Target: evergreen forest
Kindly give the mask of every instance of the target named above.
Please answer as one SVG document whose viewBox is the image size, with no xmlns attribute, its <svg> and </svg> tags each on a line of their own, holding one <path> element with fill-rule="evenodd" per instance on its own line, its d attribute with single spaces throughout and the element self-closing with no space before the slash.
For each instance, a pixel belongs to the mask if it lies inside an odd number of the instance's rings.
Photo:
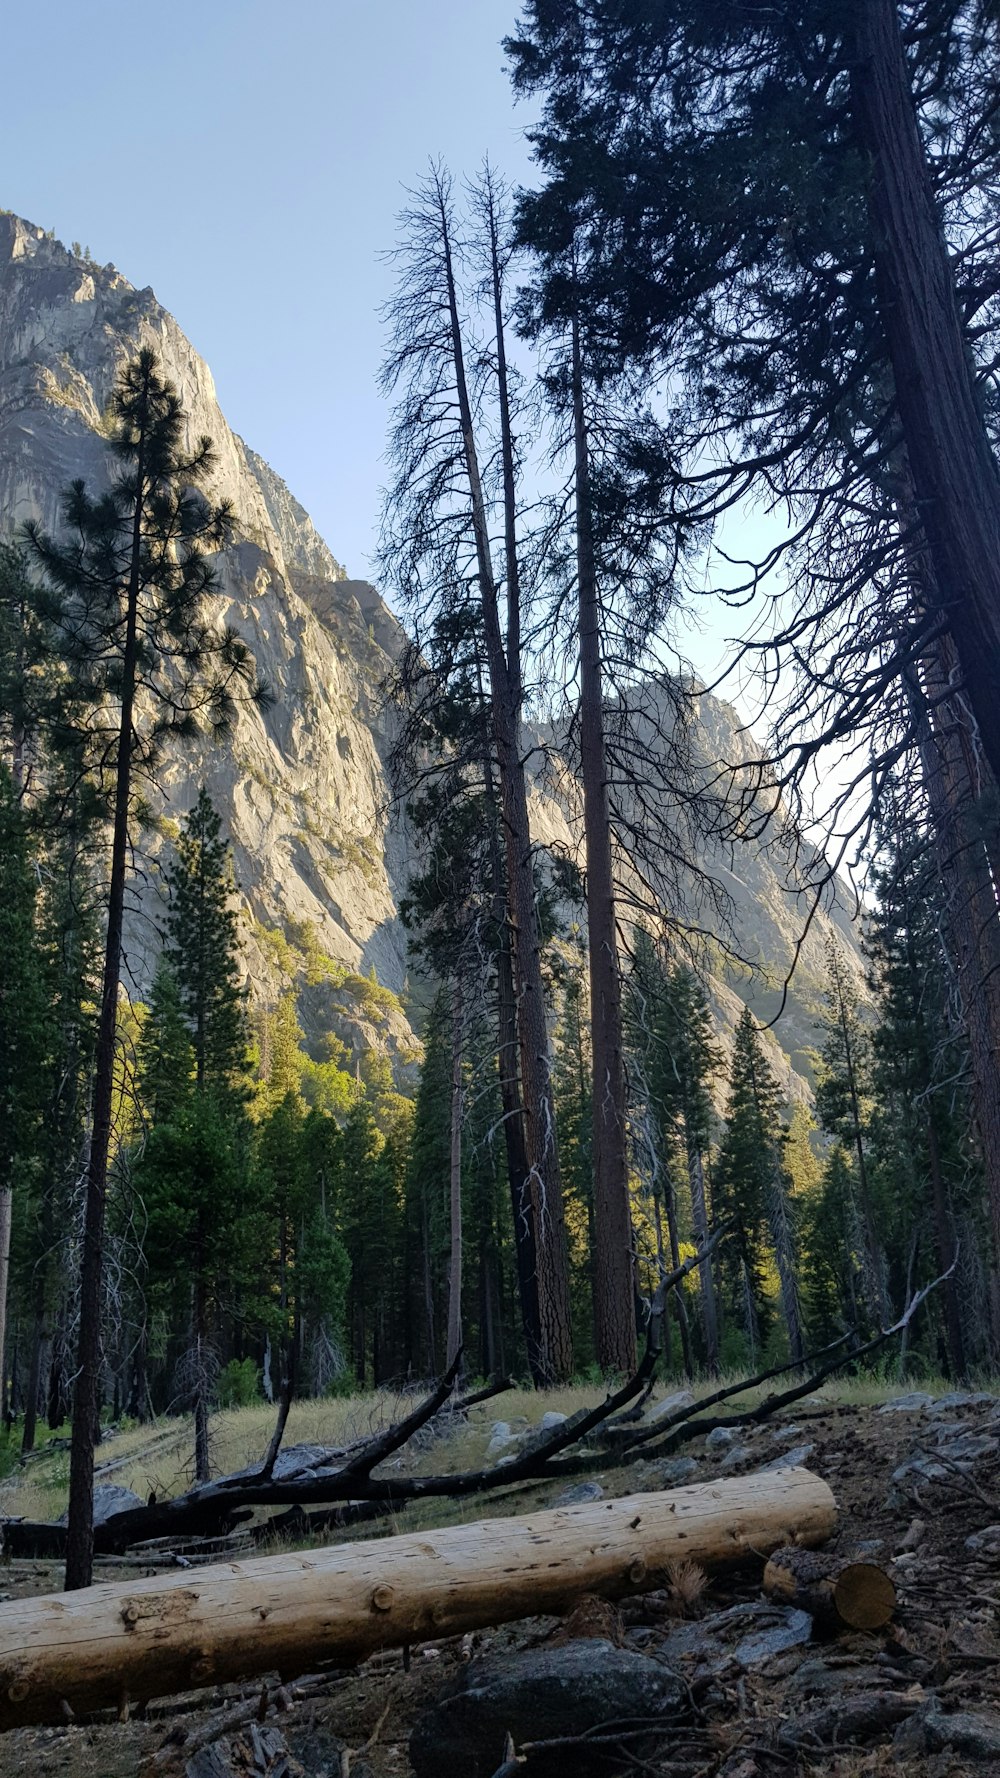
<svg viewBox="0 0 1000 1778">
<path fill-rule="evenodd" d="M 530 107 L 534 182 L 522 189 L 495 166 L 416 169 L 394 236 L 380 388 L 390 413 L 377 578 L 406 632 L 377 700 L 392 819 L 405 842 L 406 1013 L 420 1046 L 409 1059 L 310 1026 L 291 978 L 263 993 L 248 972 L 249 922 L 225 807 L 204 781 L 181 807 L 162 797 L 163 762 L 230 746 L 237 723 L 297 715 L 228 608 L 222 571 L 233 550 L 256 545 L 248 515 L 218 496 L 218 440 L 194 437 L 189 405 L 150 338 L 127 341 L 101 424 L 100 468 L 62 487 L 58 525 L 4 518 L 0 555 L 0 1344 L 4 1463 L 14 1466 L 49 1438 L 68 1440 L 67 1588 L 93 1579 L 95 1466 L 108 1428 L 185 1416 L 193 1486 L 214 1480 L 213 1417 L 230 1408 L 430 1387 L 447 1372 L 469 1392 L 509 1377 L 528 1388 L 625 1384 L 663 1312 L 661 1373 L 681 1387 L 806 1370 L 831 1349 L 883 1379 L 987 1385 L 1000 1373 L 1000 491 L 998 464 L 1000 68 L 995 9 L 977 0 L 741 5 L 702 0 L 527 0 L 504 47 L 515 96 Z M 737 637 L 733 675 L 756 699 L 734 757 L 706 756 L 686 626 L 706 621 Z M 745 856 L 773 859 L 797 933 L 788 970 L 743 944 L 735 899 Z M 326 956 L 303 924 L 255 937 L 277 959 L 293 946 L 313 987 L 338 972 L 375 1031 L 389 986 Z M 800 945 L 826 917 L 823 989 L 792 1067 L 781 1025 Z M 160 836 L 155 919 L 139 851 L 150 833 Z M 545 796 L 559 800 L 571 844 L 539 818 Z"/>
</svg>

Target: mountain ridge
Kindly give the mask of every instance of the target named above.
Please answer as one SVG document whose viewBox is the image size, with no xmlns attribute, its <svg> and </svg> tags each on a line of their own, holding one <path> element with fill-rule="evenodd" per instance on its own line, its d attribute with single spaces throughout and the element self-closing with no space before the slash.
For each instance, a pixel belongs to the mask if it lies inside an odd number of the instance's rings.
<svg viewBox="0 0 1000 1778">
<path fill-rule="evenodd" d="M 419 1051 L 402 1003 L 407 984 L 406 938 L 398 912 L 412 857 L 405 825 L 393 812 L 387 772 L 392 722 L 378 691 L 405 641 L 403 629 L 375 587 L 349 578 L 282 477 L 225 422 L 210 369 L 150 288 L 137 289 L 112 265 L 98 268 L 20 217 L 0 214 L 0 527 L 12 531 L 28 517 L 57 528 L 61 492 L 75 476 L 99 486 L 109 473 L 105 415 L 117 372 L 140 345 L 152 345 L 185 404 L 190 442 L 207 433 L 217 450 L 210 492 L 234 504 L 239 540 L 220 559 L 219 615 L 247 640 L 275 697 L 270 711 L 241 710 L 226 748 L 196 742 L 171 751 L 159 784 L 155 820 L 141 843 L 141 891 L 126 934 L 126 979 L 139 997 L 147 991 L 163 912 L 161 870 L 177 822 L 204 782 L 224 816 L 244 906 L 244 946 L 254 990 L 266 1001 L 294 982 L 302 1020 L 314 1051 L 328 1027 L 355 1052 L 383 1048 L 405 1080 Z M 731 856 L 714 852 L 708 862 L 736 886 L 743 935 L 779 977 L 794 945 L 794 916 L 786 919 L 778 877 L 763 854 L 744 846 Z M 846 949 L 857 957 L 851 924 L 835 910 L 822 913 L 810 937 L 780 1036 L 784 1085 L 797 1098 L 807 1091 L 809 1035 L 820 997 L 823 939 L 835 925 Z M 574 785 L 563 770 L 559 791 L 539 773 L 531 794 L 538 840 L 579 856 L 580 833 Z M 700 698 L 700 738 L 709 748 L 747 745 L 738 717 L 722 699 Z M 762 980 L 741 987 L 716 969 L 713 991 L 721 1026 L 731 1030 L 742 999 L 771 1012 Z"/>
</svg>

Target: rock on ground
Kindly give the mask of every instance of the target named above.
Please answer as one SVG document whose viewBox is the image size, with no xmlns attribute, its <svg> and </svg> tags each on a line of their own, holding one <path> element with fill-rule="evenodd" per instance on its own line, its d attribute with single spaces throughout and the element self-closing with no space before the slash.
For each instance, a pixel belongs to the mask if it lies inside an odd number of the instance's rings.
<svg viewBox="0 0 1000 1778">
<path fill-rule="evenodd" d="M 471 1664 L 457 1689 L 444 1697 L 418 1720 L 410 1740 L 410 1759 L 416 1778 L 441 1778 L 442 1772 L 463 1778 L 490 1778 L 502 1762 L 506 1735 L 511 1734 L 516 1746 L 580 1733 L 626 1717 L 642 1721 L 676 1717 L 686 1703 L 686 1690 L 678 1678 L 659 1663 L 596 1638 Z M 524 1767 L 527 1772 L 580 1774 L 587 1769 L 578 1745 L 560 1765 L 551 1754 Z"/>
</svg>

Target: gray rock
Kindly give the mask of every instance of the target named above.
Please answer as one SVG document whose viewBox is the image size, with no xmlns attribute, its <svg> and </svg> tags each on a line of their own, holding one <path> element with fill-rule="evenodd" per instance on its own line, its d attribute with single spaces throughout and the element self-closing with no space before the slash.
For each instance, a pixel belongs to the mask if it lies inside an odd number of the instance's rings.
<svg viewBox="0 0 1000 1778">
<path fill-rule="evenodd" d="M 732 1445 L 728 1450 L 722 1465 L 723 1472 L 727 1473 L 741 1468 L 754 1460 L 755 1454 L 749 1446 L 741 1443 Z"/>
<path fill-rule="evenodd" d="M 811 1444 L 803 1444 L 786 1451 L 762 1466 L 763 1470 L 770 1472 L 802 1467 L 815 1452 L 815 1446 Z"/>
<path fill-rule="evenodd" d="M 667 1488 L 681 1486 L 693 1479 L 698 1474 L 699 1468 L 697 1461 L 690 1457 L 685 1456 L 668 1460 L 659 1467 L 659 1475 L 662 1485 Z"/>
<path fill-rule="evenodd" d="M 684 1409 L 693 1405 L 695 1397 L 690 1389 L 683 1389 L 672 1394 L 655 1404 L 645 1417 L 648 1422 L 654 1422 L 672 1415 Z"/>
<path fill-rule="evenodd" d="M 951 1411 L 957 1408 L 992 1404 L 998 1405 L 996 1396 L 987 1392 L 971 1392 L 955 1391 L 942 1396 L 933 1401 L 926 1411 L 930 1415 L 936 1415 Z"/>
<path fill-rule="evenodd" d="M 545 1432 L 552 1431 L 566 1423 L 568 1417 L 565 1413 L 554 1411 L 547 1411 L 542 1416 L 538 1424 L 538 1430 Z"/>
<path fill-rule="evenodd" d="M 113 1484 L 101 1484 L 94 1488 L 93 1522 L 95 1526 L 103 1524 L 117 1514 L 146 1505 L 144 1500 L 127 1487 Z M 60 1524 L 68 1524 L 68 1508 L 56 1522 Z"/>
<path fill-rule="evenodd" d="M 964 1431 L 957 1436 L 938 1441 L 941 1454 L 962 1467 L 973 1466 L 986 1457 L 994 1460 L 1000 1452 L 1000 1441 L 995 1437 L 971 1431 Z"/>
<path fill-rule="evenodd" d="M 931 1455 L 918 1451 L 898 1466 L 892 1473 L 891 1481 L 898 1485 L 943 1480 L 953 1473 L 947 1466 L 939 1462 Z"/>
<path fill-rule="evenodd" d="M 700 1620 L 674 1628 L 661 1648 L 662 1658 L 667 1661 L 694 1661 L 698 1669 L 705 1668 L 711 1675 L 735 1668 L 748 1669 L 764 1665 L 777 1655 L 809 1642 L 812 1631 L 812 1620 L 809 1614 L 799 1609 L 753 1602 L 738 1605 Z"/>
<path fill-rule="evenodd" d="M 496 1421 L 492 1426 L 490 1439 L 486 1449 L 486 1456 L 495 1456 L 506 1450 L 509 1445 L 513 1442 L 515 1437 L 508 1422 L 502 1421 Z"/>
<path fill-rule="evenodd" d="M 858 1692 L 842 1693 L 833 1703 L 794 1716 L 781 1726 L 777 1744 L 782 1749 L 803 1750 L 825 1746 L 864 1743 L 884 1734 L 886 1730 L 912 1717 L 915 1707 L 913 1698 L 900 1693 Z"/>
<path fill-rule="evenodd" d="M 995 1524 L 984 1528 L 966 1539 L 964 1546 L 967 1551 L 974 1554 L 1000 1555 L 1000 1524 Z"/>
<path fill-rule="evenodd" d="M 932 1405 L 933 1399 L 927 1392 L 913 1391 L 906 1394 L 901 1395 L 883 1404 L 878 1411 L 881 1415 L 897 1412 L 908 1412 L 925 1411 Z"/>
<path fill-rule="evenodd" d="M 454 1687 L 417 1721 L 410 1740 L 410 1759 L 416 1778 L 437 1778 L 449 1770 L 458 1778 L 490 1778 L 502 1761 L 506 1734 L 510 1733 L 516 1745 L 573 1734 L 625 1717 L 651 1721 L 674 1718 L 687 1700 L 682 1682 L 662 1664 L 599 1639 L 589 1639 L 471 1663 Z M 577 1746 L 561 1765 L 549 1754 L 543 1763 L 527 1764 L 525 1771 L 581 1773 L 588 1769 Z"/>
<path fill-rule="evenodd" d="M 771 1430 L 771 1437 L 773 1442 L 786 1442 L 800 1436 L 801 1429 L 794 1421 L 785 1425 L 776 1427 Z"/>
<path fill-rule="evenodd" d="M 713 1429 L 706 1435 L 705 1443 L 708 1450 L 720 1450 L 731 1446 L 738 1436 L 733 1428 L 719 1426 Z"/>
<path fill-rule="evenodd" d="M 937 1699 L 932 1699 L 912 1716 L 896 1733 L 893 1743 L 894 1751 L 906 1759 L 923 1754 L 948 1751 L 972 1760 L 1000 1761 L 1000 1714 L 959 1711 L 948 1716 L 943 1712 Z"/>
<path fill-rule="evenodd" d="M 556 1507 L 572 1506 L 602 1499 L 605 1492 L 599 1483 L 592 1481 L 583 1481 L 565 1489 L 552 1504 Z"/>
</svg>

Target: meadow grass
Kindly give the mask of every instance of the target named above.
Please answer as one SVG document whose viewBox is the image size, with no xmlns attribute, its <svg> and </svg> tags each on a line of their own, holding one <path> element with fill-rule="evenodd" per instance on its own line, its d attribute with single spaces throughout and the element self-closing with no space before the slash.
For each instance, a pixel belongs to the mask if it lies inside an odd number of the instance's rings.
<svg viewBox="0 0 1000 1778">
<path fill-rule="evenodd" d="M 536 1425 L 548 1410 L 569 1414 L 598 1404 L 606 1391 L 595 1382 L 544 1391 L 516 1387 L 473 1408 L 448 1436 L 431 1440 L 390 1460 L 407 1474 L 452 1473 L 484 1465 L 493 1424 L 505 1420 L 515 1432 Z M 189 1416 L 174 1416 L 113 1430 L 96 1452 L 97 1482 L 127 1487 L 144 1500 L 154 1491 L 160 1500 L 184 1492 L 193 1481 L 193 1425 Z M 293 1403 L 283 1445 L 312 1444 L 335 1448 L 377 1432 L 411 1410 L 418 1396 L 383 1390 Z M 70 1462 L 66 1436 L 49 1440 L 23 1464 L 15 1460 L 0 1485 L 0 1517 L 55 1518 L 66 1508 Z M 259 1463 L 271 1437 L 275 1409 L 264 1402 L 215 1413 L 209 1430 L 213 1475 L 226 1474 Z M 910 1377 L 905 1384 L 867 1374 L 826 1380 L 817 1399 L 845 1406 L 875 1406 L 916 1387 L 936 1396 L 952 1387 L 942 1376 Z M 483 1507 L 474 1498 L 462 1503 L 427 1502 L 406 1511 L 407 1527 L 479 1517 Z M 726 1404 L 726 1412 L 755 1407 L 768 1392 L 786 1386 L 781 1380 L 737 1395 Z M 739 1382 L 738 1372 L 717 1380 L 703 1379 L 693 1386 L 697 1400 L 724 1384 Z M 661 1383 L 654 1392 L 654 1403 L 685 1386 L 676 1378 Z M 492 1513 L 510 1495 L 490 1500 Z"/>
</svg>

